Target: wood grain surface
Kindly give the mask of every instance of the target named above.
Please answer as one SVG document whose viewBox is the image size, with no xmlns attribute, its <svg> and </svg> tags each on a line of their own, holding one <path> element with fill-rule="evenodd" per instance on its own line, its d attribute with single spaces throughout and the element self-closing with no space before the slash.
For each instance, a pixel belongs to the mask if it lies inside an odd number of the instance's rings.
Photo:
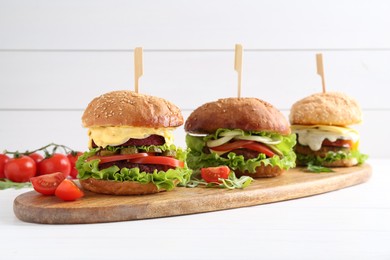
<svg viewBox="0 0 390 260">
<path fill-rule="evenodd" d="M 178 187 L 172 191 L 149 195 L 129 196 L 113 196 L 96 194 L 86 191 L 84 197 L 76 201 L 70 202 L 64 202 L 54 196 L 44 196 L 34 191 L 27 192 L 16 197 L 14 201 L 14 213 L 21 221 L 46 224 L 81 224 L 111 222 L 135 220 L 200 213 L 257 205 L 305 197 L 337 190 L 366 182 L 372 174 L 372 168 L 368 163 L 361 166 L 346 168 L 337 168 L 333 173 L 310 173 L 301 168 L 291 169 L 279 177 L 262 179 L 257 179 L 248 187 L 244 189 L 230 190 L 203 187 L 191 188 Z"/>
</svg>

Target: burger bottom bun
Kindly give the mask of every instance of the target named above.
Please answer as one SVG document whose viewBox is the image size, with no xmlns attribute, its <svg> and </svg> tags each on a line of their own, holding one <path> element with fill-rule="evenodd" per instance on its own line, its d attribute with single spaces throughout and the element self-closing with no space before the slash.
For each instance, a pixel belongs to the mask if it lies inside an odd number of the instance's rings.
<svg viewBox="0 0 390 260">
<path fill-rule="evenodd" d="M 325 162 L 320 166 L 329 167 L 350 167 L 355 166 L 358 164 L 358 160 L 356 158 L 352 158 L 350 159 L 343 159 L 332 162 Z M 306 166 L 307 164 L 308 163 L 297 160 L 296 164 L 298 165 L 296 166 Z"/>
<path fill-rule="evenodd" d="M 256 172 L 252 173 L 250 173 L 247 171 L 242 172 L 238 170 L 234 170 L 236 177 L 246 176 L 249 176 L 253 178 L 258 178 L 275 177 L 281 175 L 284 171 L 284 170 L 277 166 L 273 166 L 269 165 L 265 166 L 266 165 L 262 164 L 256 168 Z"/>
<path fill-rule="evenodd" d="M 122 182 L 110 180 L 101 180 L 90 178 L 83 180 L 79 180 L 82 187 L 86 190 L 101 194 L 120 195 L 138 195 L 158 193 L 158 192 L 165 191 L 164 189 L 158 189 L 156 185 L 152 183 L 143 184 L 138 182 L 130 181 L 124 181 Z"/>
</svg>

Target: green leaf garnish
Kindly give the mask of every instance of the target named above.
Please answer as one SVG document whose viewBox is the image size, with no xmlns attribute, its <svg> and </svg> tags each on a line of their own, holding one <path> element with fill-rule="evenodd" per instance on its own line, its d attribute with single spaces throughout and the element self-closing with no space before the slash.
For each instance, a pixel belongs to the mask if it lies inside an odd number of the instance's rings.
<svg viewBox="0 0 390 260">
<path fill-rule="evenodd" d="M 322 166 L 314 165 L 310 163 L 309 163 L 307 167 L 307 170 L 311 172 L 317 173 L 326 172 L 333 172 L 335 171 L 330 168 Z"/>
</svg>

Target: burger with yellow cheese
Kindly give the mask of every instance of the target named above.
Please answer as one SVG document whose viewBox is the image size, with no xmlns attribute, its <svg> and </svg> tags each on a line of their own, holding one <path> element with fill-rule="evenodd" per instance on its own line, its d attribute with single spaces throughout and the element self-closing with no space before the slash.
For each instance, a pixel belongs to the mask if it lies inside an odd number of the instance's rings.
<svg viewBox="0 0 390 260">
<path fill-rule="evenodd" d="M 297 143 L 294 149 L 297 156 L 297 165 L 313 165 L 329 167 L 347 167 L 361 164 L 367 159 L 367 155 L 359 153 L 359 133 L 354 129 L 349 126 L 362 122 L 362 114 L 361 109 L 356 100 L 342 93 L 336 92 L 326 92 L 324 93 L 316 93 L 294 103 L 291 109 L 289 117 L 292 131 L 297 135 Z"/>
<path fill-rule="evenodd" d="M 185 185 L 189 180 L 192 172 L 186 165 L 187 152 L 173 145 L 173 130 L 183 124 L 183 118 L 179 108 L 172 103 L 164 99 L 152 96 L 140 94 L 130 91 L 114 91 L 102 95 L 92 100 L 86 108 L 82 117 L 83 126 L 88 128 L 89 144 L 89 151 L 80 156 L 76 164 L 80 183 L 84 189 L 98 193 L 121 195 L 148 194 L 171 190 L 179 184 Z"/>
</svg>

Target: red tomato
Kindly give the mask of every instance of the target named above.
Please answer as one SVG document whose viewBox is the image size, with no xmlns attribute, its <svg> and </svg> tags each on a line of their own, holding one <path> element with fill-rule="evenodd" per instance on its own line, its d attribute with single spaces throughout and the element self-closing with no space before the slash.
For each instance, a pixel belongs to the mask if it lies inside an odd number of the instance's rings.
<svg viewBox="0 0 390 260">
<path fill-rule="evenodd" d="M 220 151 L 225 151 L 227 152 L 235 149 L 244 148 L 256 151 L 260 153 L 264 153 L 266 155 L 270 157 L 274 156 L 275 154 L 272 150 L 265 145 L 261 143 L 254 141 L 242 140 L 238 140 L 240 141 L 235 141 L 230 143 L 226 143 L 222 145 L 215 147 L 210 148 L 211 150 Z"/>
<path fill-rule="evenodd" d="M 230 173 L 230 171 L 229 167 L 225 166 L 219 166 L 217 167 L 213 167 L 201 168 L 201 175 L 204 180 L 209 183 L 213 182 L 214 183 L 220 183 L 222 182 L 218 179 L 227 179 Z"/>
<path fill-rule="evenodd" d="M 55 172 L 57 173 L 48 174 L 34 177 L 30 178 L 30 180 L 32 184 L 34 189 L 38 192 L 44 195 L 54 195 L 56 189 L 59 185 L 65 178 L 64 174 L 60 172 Z"/>
<path fill-rule="evenodd" d="M 54 153 L 51 157 L 43 159 L 38 165 L 38 171 L 39 175 L 52 174 L 50 173 L 61 172 L 65 175 L 65 177 L 69 176 L 69 175 L 71 171 L 71 165 L 66 155 L 58 153 Z"/>
<path fill-rule="evenodd" d="M 55 195 L 59 198 L 65 201 L 73 201 L 84 196 L 84 194 L 82 190 L 72 181 L 68 179 L 64 179 L 59 185 L 55 191 Z"/>
<path fill-rule="evenodd" d="M 77 178 L 78 172 L 76 168 L 75 167 L 76 162 L 78 158 L 78 157 L 82 155 L 82 152 L 74 152 L 76 153 L 71 153 L 67 155 L 67 157 L 71 165 L 71 169 L 70 176 L 73 178 Z"/>
<path fill-rule="evenodd" d="M 0 154 L 0 178 L 5 178 L 4 169 L 4 167 L 6 163 L 9 159 L 9 157 L 8 156 L 4 154 Z"/>
<path fill-rule="evenodd" d="M 35 161 L 31 158 L 27 156 L 23 156 L 16 158 L 12 158 L 5 164 L 4 169 L 5 177 L 10 180 L 16 182 L 27 182 L 31 179 L 30 178 L 35 176 L 37 171 L 36 169 L 37 169 Z"/>
<path fill-rule="evenodd" d="M 329 141 L 328 139 L 324 139 L 323 143 L 321 144 L 324 146 L 329 146 L 342 147 L 346 147 L 351 148 L 353 146 L 353 142 L 352 140 L 348 140 L 338 139 L 334 142 Z"/>
<path fill-rule="evenodd" d="M 160 156 L 148 156 L 135 159 L 133 159 L 129 160 L 134 163 L 143 164 L 153 164 L 166 165 L 174 167 L 178 167 L 183 168 L 184 166 L 184 162 L 173 158 L 172 157 Z"/>
<path fill-rule="evenodd" d="M 36 163 L 37 164 L 45 158 L 40 154 L 38 153 L 34 153 L 27 155 L 32 158 Z"/>
<path fill-rule="evenodd" d="M 256 151 L 264 154 L 268 156 L 269 157 L 273 157 L 275 154 L 272 150 L 265 145 L 258 142 L 253 142 L 255 143 L 248 144 L 243 146 L 243 148 L 244 148 Z"/>
<path fill-rule="evenodd" d="M 148 155 L 147 153 L 137 153 L 135 154 L 127 154 L 108 156 L 93 156 L 88 158 L 87 161 L 98 159 L 100 160 L 100 163 L 104 163 L 116 161 L 132 159 L 149 156 Z"/>
</svg>

